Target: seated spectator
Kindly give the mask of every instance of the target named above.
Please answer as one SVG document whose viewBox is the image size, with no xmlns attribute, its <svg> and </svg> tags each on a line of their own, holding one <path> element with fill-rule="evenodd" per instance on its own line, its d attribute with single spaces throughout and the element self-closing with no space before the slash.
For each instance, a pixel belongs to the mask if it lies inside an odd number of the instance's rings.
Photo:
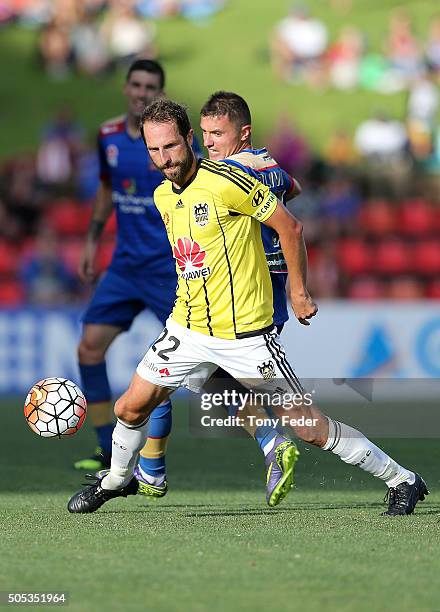
<svg viewBox="0 0 440 612">
<path fill-rule="evenodd" d="M 427 123 L 429 126 L 434 127 L 436 121 L 436 117 L 439 106 L 439 94 L 438 89 L 432 81 L 429 75 L 421 75 L 411 84 L 408 102 L 408 119 L 419 120 Z"/>
<path fill-rule="evenodd" d="M 411 86 L 408 101 L 408 106 L 407 129 L 411 154 L 418 164 L 422 163 L 430 157 L 433 151 L 433 140 L 436 124 L 436 118 L 439 105 L 439 95 L 438 90 L 428 75 L 424 76 L 420 76 Z"/>
<path fill-rule="evenodd" d="M 338 297 L 339 292 L 339 277 L 340 275 L 337 263 L 336 250 L 336 245 L 334 241 L 330 240 L 325 240 L 320 246 L 315 256 L 313 263 L 310 267 L 309 277 L 308 281 L 312 295 L 318 298 L 330 299 Z"/>
<path fill-rule="evenodd" d="M 55 80 L 62 80 L 68 75 L 72 62 L 72 50 L 70 42 L 69 31 L 67 28 L 59 26 L 54 19 L 49 24 L 44 25 L 40 33 L 39 44 L 39 50 L 41 59 L 45 70 L 48 76 Z"/>
<path fill-rule="evenodd" d="M 320 215 L 323 220 L 324 229 L 328 226 L 338 226 L 342 229 L 347 228 L 354 224 L 357 215 L 361 204 L 361 197 L 354 183 L 350 180 L 342 175 L 336 174 L 325 186 L 321 193 L 320 204 Z"/>
<path fill-rule="evenodd" d="M 273 33 L 271 43 L 272 67 L 276 76 L 283 80 L 288 81 L 296 77 L 304 78 L 308 82 L 315 85 L 321 84 L 322 78 L 322 60 L 328 44 L 328 38 L 327 29 L 324 23 L 310 17 L 307 7 L 303 6 L 295 6 L 290 14 L 277 25 Z"/>
<path fill-rule="evenodd" d="M 73 155 L 81 143 L 84 135 L 84 131 L 81 125 L 75 120 L 71 109 L 68 103 L 65 103 L 59 107 L 54 116 L 43 128 L 42 139 L 54 137 L 60 138 L 65 141 Z"/>
<path fill-rule="evenodd" d="M 422 59 L 421 54 L 417 40 L 412 30 L 412 24 L 409 15 L 401 9 L 397 9 L 390 16 L 388 39 L 386 43 L 386 54 L 389 61 L 391 74 L 387 75 L 389 79 L 393 78 L 395 82 L 400 81 L 402 90 L 419 74 L 422 67 Z"/>
<path fill-rule="evenodd" d="M 69 32 L 80 20 L 84 11 L 84 3 L 77 0 L 57 0 L 53 3 L 54 19 L 59 28 L 64 28 Z"/>
<path fill-rule="evenodd" d="M 6 204 L 1 198 L 0 201 L 0 238 L 16 242 L 20 240 L 22 230 L 21 225 L 17 217 L 14 217 L 11 213 Z"/>
<path fill-rule="evenodd" d="M 180 13 L 181 6 L 180 0 L 137 0 L 135 3 L 135 7 L 138 14 L 145 18 L 153 19 L 176 16 Z"/>
<path fill-rule="evenodd" d="M 360 155 L 369 159 L 376 159 L 381 160 L 393 158 L 398 159 L 403 157 L 405 153 L 407 142 L 407 137 L 405 126 L 400 122 L 396 120 L 391 120 L 383 111 L 379 111 L 371 118 L 366 120 L 359 125 L 355 134 L 355 145 Z"/>
<path fill-rule="evenodd" d="M 404 276 L 393 279 L 389 284 L 388 297 L 390 299 L 402 301 L 419 300 L 423 298 L 423 285 L 420 280 L 412 277 L 408 277 Z"/>
<path fill-rule="evenodd" d="M 433 72 L 437 79 L 440 77 L 440 17 L 438 17 L 432 21 L 430 25 L 429 35 L 425 45 L 425 56 L 429 69 Z"/>
<path fill-rule="evenodd" d="M 102 14 L 107 7 L 108 1 L 106 0 L 82 0 L 83 9 L 86 13 L 92 17 L 97 17 Z"/>
<path fill-rule="evenodd" d="M 358 155 L 354 147 L 352 138 L 348 132 L 345 129 L 341 128 L 335 130 L 332 134 L 327 144 L 324 148 L 324 158 L 330 167 L 335 168 L 350 168 L 358 159 Z"/>
<path fill-rule="evenodd" d="M 104 73 L 110 68 L 110 58 L 100 30 L 92 15 L 85 12 L 80 21 L 72 28 L 71 35 L 72 47 L 75 66 L 78 72 L 91 76 L 96 76 Z"/>
<path fill-rule="evenodd" d="M 68 183 L 73 177 L 77 154 L 81 145 L 83 133 L 82 128 L 73 120 L 69 107 L 65 106 L 58 111 L 53 120 L 44 127 L 43 133 L 37 155 L 37 175 L 41 182 L 47 185 L 62 185 Z"/>
<path fill-rule="evenodd" d="M 330 47 L 327 56 L 330 83 L 336 88 L 345 90 L 352 89 L 358 85 L 360 65 L 364 49 L 364 39 L 362 34 L 357 28 L 350 26 L 346 26 L 342 30 L 338 40 Z"/>
<path fill-rule="evenodd" d="M 220 10 L 224 4 L 224 0 L 181 0 L 181 12 L 184 17 L 188 19 L 195 20 L 205 19 L 211 16 Z"/>
<path fill-rule="evenodd" d="M 277 161 L 280 166 L 292 175 L 301 179 L 311 163 L 311 154 L 310 149 L 304 137 L 292 127 L 292 122 L 288 115 L 283 113 L 279 117 L 272 134 L 267 138 L 268 148 L 271 154 Z"/>
<path fill-rule="evenodd" d="M 27 27 L 38 28 L 50 22 L 53 16 L 53 2 L 50 0 L 14 0 L 13 5 L 19 23 Z"/>
<path fill-rule="evenodd" d="M 28 154 L 23 154 L 16 157 L 5 166 L 4 171 L 6 172 L 7 180 L 5 187 L 5 202 L 11 214 L 20 225 L 22 234 L 26 235 L 34 231 L 34 227 L 41 213 L 45 199 L 45 195 L 38 183 L 36 173 L 35 160 L 33 156 Z"/>
<path fill-rule="evenodd" d="M 126 64 L 131 62 L 136 56 L 140 56 L 144 58 L 152 58 L 156 57 L 156 49 L 154 44 L 155 30 L 154 24 L 142 20 L 136 13 L 131 0 L 110 0 L 110 10 L 105 17 L 102 26 L 102 33 L 107 44 L 113 59 L 118 64 Z"/>
<path fill-rule="evenodd" d="M 10 1 L 4 0 L 0 0 L 0 26 L 13 22 L 16 17 L 16 14 L 12 5 Z"/>
<path fill-rule="evenodd" d="M 394 89 L 393 81 L 388 79 L 389 73 L 389 63 L 383 56 L 377 53 L 367 53 L 361 60 L 359 72 L 359 82 L 360 86 L 367 90 L 376 91 L 383 93 L 391 93 Z M 397 85 L 397 90 L 400 90 L 401 86 L 400 81 Z"/>
<path fill-rule="evenodd" d="M 49 136 L 40 144 L 37 155 L 37 175 L 40 181 L 46 185 L 66 185 L 70 180 L 73 173 L 73 166 L 68 145 L 61 138 L 54 136 Z"/>
<path fill-rule="evenodd" d="M 26 300 L 29 304 L 44 306 L 54 306 L 70 303 L 75 292 L 76 286 L 76 280 L 69 272 L 61 259 L 56 236 L 48 227 L 40 229 L 35 241 L 34 251 L 21 267 L 20 276 L 25 288 Z"/>
<path fill-rule="evenodd" d="M 75 191 L 78 197 L 82 201 L 88 201 L 95 197 L 99 186 L 99 161 L 95 144 L 94 146 L 83 144 L 77 158 L 75 177 Z"/>
<path fill-rule="evenodd" d="M 399 198 L 407 195 L 411 182 L 411 162 L 408 152 L 408 136 L 404 125 L 399 121 L 390 119 L 384 112 L 377 112 L 373 117 L 361 123 L 355 133 L 355 145 L 360 155 L 366 163 L 362 166 L 362 172 L 368 186 L 368 194 L 372 197 L 384 197 Z"/>
</svg>

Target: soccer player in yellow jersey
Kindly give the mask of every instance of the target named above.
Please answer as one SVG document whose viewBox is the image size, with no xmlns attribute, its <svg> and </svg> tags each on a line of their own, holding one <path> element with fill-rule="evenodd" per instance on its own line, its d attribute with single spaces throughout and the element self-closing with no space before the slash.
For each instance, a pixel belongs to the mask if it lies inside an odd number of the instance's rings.
<svg viewBox="0 0 440 612">
<path fill-rule="evenodd" d="M 169 100 L 158 100 L 146 108 L 142 117 L 142 133 L 152 160 L 166 177 L 155 193 L 155 201 L 166 227 L 179 276 L 175 307 L 163 331 L 139 364 L 128 389 L 115 404 L 115 414 L 118 420 L 114 431 L 110 473 L 74 495 L 68 502 L 68 511 L 76 513 L 92 513 L 112 498 L 137 494 L 138 482 L 132 475 L 138 453 L 145 441 L 149 416 L 154 408 L 180 386 L 197 391 L 218 365 L 249 388 L 273 392 L 293 392 L 301 395 L 302 388 L 291 367 L 272 327 L 272 289 L 258 225 L 259 221 L 268 225 L 279 234 L 291 281 L 290 297 L 293 310 L 299 322 L 307 325 L 318 310 L 306 289 L 307 261 L 301 225 L 277 200 L 267 187 L 243 173 L 221 163 L 204 160 L 197 162 L 191 148 L 192 131 L 186 111 L 182 106 Z M 295 417 L 304 416 L 314 424 L 295 427 L 297 436 L 326 450 L 331 450 L 349 463 L 357 463 L 386 482 L 391 491 L 388 514 L 410 514 L 428 492 L 424 480 L 399 465 L 357 431 L 322 414 L 318 409 L 303 402 L 296 410 Z"/>
</svg>

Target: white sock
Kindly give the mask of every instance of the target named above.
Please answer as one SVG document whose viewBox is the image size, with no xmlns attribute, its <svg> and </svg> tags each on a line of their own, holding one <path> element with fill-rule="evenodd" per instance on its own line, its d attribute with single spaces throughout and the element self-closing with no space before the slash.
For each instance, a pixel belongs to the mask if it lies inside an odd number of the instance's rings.
<svg viewBox="0 0 440 612">
<path fill-rule="evenodd" d="M 101 487 L 112 490 L 121 488 L 127 485 L 133 477 L 133 471 L 140 451 L 144 445 L 147 437 L 148 429 L 148 418 L 142 425 L 135 427 L 129 426 L 118 419 L 112 435 L 112 452 L 110 473 L 102 479 Z"/>
<path fill-rule="evenodd" d="M 151 475 L 142 470 L 142 469 L 139 465 L 138 467 L 143 479 L 150 484 L 154 486 L 160 486 L 164 483 L 165 479 L 165 475 L 163 473 L 161 476 L 157 477 Z"/>
<path fill-rule="evenodd" d="M 406 481 L 413 485 L 415 478 L 415 474 L 401 466 L 397 463 L 383 451 L 366 438 L 361 432 L 343 423 L 328 418 L 329 422 L 329 437 L 322 450 L 329 450 L 337 455 L 346 463 L 357 466 L 376 477 L 384 481 L 388 487 L 394 487 Z"/>
<path fill-rule="evenodd" d="M 264 456 L 268 456 L 266 455 L 273 449 L 275 442 L 275 437 L 274 437 L 265 445 L 264 446 L 262 450 L 263 450 Z"/>
</svg>

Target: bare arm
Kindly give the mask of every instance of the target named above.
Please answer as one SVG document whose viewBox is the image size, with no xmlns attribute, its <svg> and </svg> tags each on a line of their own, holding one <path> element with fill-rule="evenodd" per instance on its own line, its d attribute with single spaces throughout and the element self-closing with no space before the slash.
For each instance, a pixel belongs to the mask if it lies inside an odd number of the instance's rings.
<svg viewBox="0 0 440 612">
<path fill-rule="evenodd" d="M 101 180 L 99 186 L 95 202 L 83 252 L 80 261 L 78 269 L 78 273 L 82 281 L 87 282 L 92 282 L 96 276 L 94 264 L 97 247 L 103 230 L 113 210 L 111 186 L 109 182 Z"/>
<path fill-rule="evenodd" d="M 290 191 L 286 193 L 286 201 L 290 201 L 296 197 L 301 194 L 302 190 L 300 183 L 294 177 L 290 176 L 290 178 L 292 182 L 292 187 Z"/>
<path fill-rule="evenodd" d="M 273 229 L 278 233 L 283 253 L 286 261 L 289 274 L 290 284 L 290 297 L 293 310 L 299 322 L 306 326 L 310 324 L 308 320 L 316 314 L 318 309 L 309 294 L 306 287 L 307 279 L 307 253 L 303 235 L 303 230 L 301 222 L 297 219 L 279 202 L 273 214 L 263 223 Z"/>
</svg>

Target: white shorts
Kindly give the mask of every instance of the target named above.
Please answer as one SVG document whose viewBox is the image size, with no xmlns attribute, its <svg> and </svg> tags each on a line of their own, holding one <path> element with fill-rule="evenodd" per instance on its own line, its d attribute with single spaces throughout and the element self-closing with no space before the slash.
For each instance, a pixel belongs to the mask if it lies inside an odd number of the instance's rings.
<svg viewBox="0 0 440 612">
<path fill-rule="evenodd" d="M 261 335 L 239 339 L 222 339 L 206 335 L 186 328 L 169 318 L 164 329 L 137 366 L 137 374 L 151 383 L 174 390 L 181 386 L 199 393 L 204 384 L 219 366 L 248 388 L 257 388 L 290 393 L 303 393 L 302 386 L 286 358 L 285 352 L 278 339 L 276 330 Z"/>
</svg>

